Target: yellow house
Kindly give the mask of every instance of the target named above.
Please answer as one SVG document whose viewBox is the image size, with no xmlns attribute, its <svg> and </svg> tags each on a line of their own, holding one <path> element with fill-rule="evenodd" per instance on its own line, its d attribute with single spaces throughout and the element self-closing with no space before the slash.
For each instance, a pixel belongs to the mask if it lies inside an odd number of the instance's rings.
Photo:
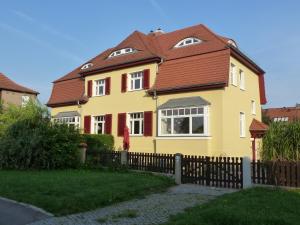
<svg viewBox="0 0 300 225">
<path fill-rule="evenodd" d="M 101 134 L 106 133 L 115 136 L 115 149 L 120 151 L 123 147 L 123 139 L 124 127 L 128 127 L 130 131 L 130 151 L 157 153 L 179 153 L 195 155 L 228 156 L 255 156 L 255 139 L 266 129 L 261 122 L 261 105 L 266 103 L 264 81 L 264 71 L 240 51 L 234 40 L 216 34 L 203 25 L 198 25 L 167 33 L 159 29 L 148 34 L 135 31 L 115 47 L 106 50 L 94 58 L 80 66 L 65 76 L 55 81 L 48 106 L 52 108 L 52 117 L 57 121 L 79 126 L 86 133 Z"/>
</svg>

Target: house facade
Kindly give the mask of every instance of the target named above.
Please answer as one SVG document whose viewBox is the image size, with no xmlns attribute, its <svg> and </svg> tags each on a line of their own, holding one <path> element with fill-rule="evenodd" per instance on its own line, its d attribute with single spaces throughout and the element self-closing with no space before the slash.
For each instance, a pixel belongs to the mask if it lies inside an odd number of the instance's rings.
<svg viewBox="0 0 300 225">
<path fill-rule="evenodd" d="M 160 30 L 146 34 L 135 31 L 115 47 L 108 49 L 60 79 L 54 81 L 52 93 L 48 103 L 54 121 L 76 125 L 81 128 L 83 132 L 99 134 L 103 133 L 112 134 L 115 138 L 115 147 L 117 151 L 122 149 L 124 126 L 128 127 L 130 131 L 130 151 L 134 151 L 154 153 L 177 153 L 197 155 L 228 156 L 252 156 L 253 136 L 258 130 L 261 119 L 261 105 L 266 103 L 264 84 L 264 71 L 239 50 L 234 40 L 220 36 L 216 34 L 203 25 L 198 25 L 167 33 Z"/>
<path fill-rule="evenodd" d="M 5 107 L 10 104 L 12 104 L 18 106 L 25 106 L 30 99 L 34 100 L 38 97 L 37 96 L 39 93 L 33 90 L 26 87 L 20 85 L 16 83 L 10 79 L 5 75 L 2 73 L 0 73 L 0 100 L 4 106 Z"/>
</svg>

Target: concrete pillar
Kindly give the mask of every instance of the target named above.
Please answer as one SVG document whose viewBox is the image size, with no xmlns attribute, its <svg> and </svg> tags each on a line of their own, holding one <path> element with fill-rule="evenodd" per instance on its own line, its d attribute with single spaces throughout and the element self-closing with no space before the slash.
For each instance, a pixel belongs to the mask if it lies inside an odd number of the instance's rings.
<svg viewBox="0 0 300 225">
<path fill-rule="evenodd" d="M 243 157 L 243 189 L 252 187 L 251 170 L 251 161 L 249 157 Z"/>
<path fill-rule="evenodd" d="M 86 162 L 86 158 L 87 144 L 85 143 L 80 143 L 79 148 L 79 158 L 81 163 L 84 164 Z"/>
<path fill-rule="evenodd" d="M 177 184 L 181 184 L 181 173 L 182 165 L 181 167 L 182 163 L 182 154 L 178 153 L 176 153 L 175 156 L 175 183 Z"/>
<path fill-rule="evenodd" d="M 128 161 L 127 160 L 127 156 L 128 152 L 124 150 L 125 151 L 121 151 L 121 165 L 125 165 L 126 166 Z"/>
</svg>

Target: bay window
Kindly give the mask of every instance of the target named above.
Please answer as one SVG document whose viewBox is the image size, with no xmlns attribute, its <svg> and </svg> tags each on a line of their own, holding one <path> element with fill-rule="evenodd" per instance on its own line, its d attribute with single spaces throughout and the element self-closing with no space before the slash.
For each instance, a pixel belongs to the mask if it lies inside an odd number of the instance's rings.
<svg viewBox="0 0 300 225">
<path fill-rule="evenodd" d="M 55 118 L 54 117 L 53 122 L 60 124 L 67 124 L 69 126 L 73 126 L 79 128 L 80 124 L 80 117 L 78 116 L 73 116 L 71 117 L 63 117 Z"/>
<path fill-rule="evenodd" d="M 200 107 L 189 107 L 181 108 L 165 109 L 159 110 L 159 136 L 208 136 L 208 106 L 202 106 Z"/>
</svg>

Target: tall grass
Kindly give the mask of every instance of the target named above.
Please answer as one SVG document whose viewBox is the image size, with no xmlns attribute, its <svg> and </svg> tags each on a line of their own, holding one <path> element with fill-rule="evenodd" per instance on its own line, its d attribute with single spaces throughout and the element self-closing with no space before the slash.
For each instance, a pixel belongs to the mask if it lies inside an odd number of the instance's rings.
<svg viewBox="0 0 300 225">
<path fill-rule="evenodd" d="M 261 155 L 263 160 L 300 160 L 300 121 L 290 122 L 292 123 L 280 122 L 274 122 L 270 124 L 269 129 L 265 136 L 263 138 L 263 143 Z"/>
</svg>

